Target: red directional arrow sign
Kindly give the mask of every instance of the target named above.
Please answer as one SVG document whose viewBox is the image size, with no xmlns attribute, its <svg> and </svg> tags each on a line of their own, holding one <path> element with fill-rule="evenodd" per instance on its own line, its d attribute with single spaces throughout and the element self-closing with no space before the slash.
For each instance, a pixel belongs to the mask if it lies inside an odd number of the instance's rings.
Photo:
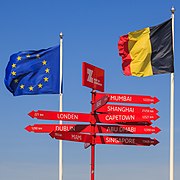
<svg viewBox="0 0 180 180">
<path fill-rule="evenodd" d="M 146 126 L 141 126 L 125 125 L 97 125 L 95 129 L 96 133 L 105 133 L 107 134 L 112 133 L 129 134 L 149 134 L 156 133 L 160 132 L 160 129 L 158 127 Z"/>
<path fill-rule="evenodd" d="M 79 142 L 91 143 L 91 135 L 86 134 L 82 134 L 73 132 L 54 132 L 54 131 L 50 133 L 50 136 L 53 138 L 60 140 L 65 140 Z"/>
<path fill-rule="evenodd" d="M 103 106 L 108 102 L 109 97 L 105 95 L 106 96 L 104 96 L 95 102 L 93 106 L 93 111 L 95 111 L 102 107 Z"/>
<path fill-rule="evenodd" d="M 99 123 L 104 123 L 111 124 L 125 122 L 142 122 L 146 121 L 155 120 L 159 118 L 159 116 L 155 114 L 154 116 L 153 114 L 149 115 L 137 114 L 134 113 L 130 114 L 126 114 L 122 113 L 120 114 L 102 114 L 96 115 L 96 122 Z"/>
<path fill-rule="evenodd" d="M 155 97 L 140 95 L 136 95 L 120 94 L 114 94 L 96 93 L 96 100 L 100 99 L 102 96 L 107 95 L 109 98 L 108 102 L 126 103 L 130 103 L 143 104 L 151 104 L 151 103 L 155 104 L 160 101 Z"/>
<path fill-rule="evenodd" d="M 113 133 L 130 134 L 149 134 L 156 133 L 160 132 L 160 129 L 157 127 L 147 126 L 143 126 L 125 125 L 96 125 L 95 128 L 95 133 L 104 133 L 109 134 Z M 91 127 L 90 125 L 78 124 L 33 124 L 35 125 L 30 125 L 25 128 L 28 132 L 41 133 L 49 133 L 53 131 L 68 132 L 76 132 L 91 133 Z"/>
<path fill-rule="evenodd" d="M 49 133 L 53 131 L 71 132 L 91 132 L 91 127 L 90 125 L 86 125 L 82 124 L 84 125 L 74 124 L 33 124 L 35 125 L 30 126 L 32 125 L 27 126 L 25 129 L 30 132 L 41 133 Z"/>
<path fill-rule="evenodd" d="M 155 145 L 159 143 L 156 139 L 147 138 L 141 137 L 133 137 L 115 136 L 96 136 L 95 140 L 95 144 L 107 144 L 124 145 L 131 145 L 142 146 L 146 146 Z M 59 140 L 65 140 L 79 142 L 91 143 L 92 136 L 87 134 L 83 134 L 70 132 L 54 132 L 54 131 L 50 133 L 50 135 L 51 137 Z"/>
<path fill-rule="evenodd" d="M 122 113 L 120 112 L 127 113 L 141 113 L 152 114 L 159 113 L 157 112 L 159 111 L 154 108 L 147 107 L 133 106 L 116 105 L 112 104 L 107 104 L 109 105 L 105 105 L 101 107 L 97 110 L 96 110 L 97 112 L 106 113 L 114 113 L 112 114 L 118 113 Z"/>
<path fill-rule="evenodd" d="M 56 120 L 73 121 L 89 122 L 91 121 L 91 117 L 92 115 L 84 113 L 68 112 L 64 112 L 48 111 L 38 110 L 37 112 L 33 111 L 31 111 L 28 115 L 32 117 L 33 118 L 41 119 L 46 120 Z"/>
<path fill-rule="evenodd" d="M 156 139 L 147 138 L 141 137 L 131 137 L 115 136 L 96 136 L 95 143 L 98 144 L 106 144 L 123 145 L 130 145 L 143 146 L 147 146 L 154 145 L 154 146 L 159 143 Z"/>
</svg>

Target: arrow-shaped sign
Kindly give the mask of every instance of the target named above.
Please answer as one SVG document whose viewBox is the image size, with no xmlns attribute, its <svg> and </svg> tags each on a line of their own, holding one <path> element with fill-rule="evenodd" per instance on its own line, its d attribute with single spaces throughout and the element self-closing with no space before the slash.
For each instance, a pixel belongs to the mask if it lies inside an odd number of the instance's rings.
<svg viewBox="0 0 180 180">
<path fill-rule="evenodd" d="M 32 117 L 33 118 L 41 119 L 46 120 L 56 120 L 73 121 L 88 122 L 92 121 L 91 120 L 92 115 L 90 114 L 83 113 L 69 112 L 61 112 L 51 111 L 38 110 L 38 111 L 34 112 L 36 111 L 31 111 L 28 115 Z"/>
<path fill-rule="evenodd" d="M 96 133 L 104 133 L 108 134 L 111 133 L 118 134 L 116 133 L 123 134 L 149 134 L 156 133 L 156 134 L 161 131 L 158 127 L 146 126 L 142 126 L 126 125 L 96 125 L 95 130 Z"/>
<path fill-rule="evenodd" d="M 80 124 L 82 125 L 76 124 L 33 124 L 35 125 L 30 125 L 25 128 L 28 132 L 41 133 L 49 133 L 53 131 L 58 132 L 91 132 L 91 127 L 90 125 Z"/>
<path fill-rule="evenodd" d="M 96 136 L 95 139 L 95 144 L 107 144 L 124 145 L 130 145 L 143 146 L 147 146 L 154 145 L 154 146 L 159 143 L 156 139 L 147 138 L 143 137 L 133 137 L 115 136 Z M 92 139 L 92 137 L 91 135 L 78 133 L 72 132 L 54 132 L 54 131 L 50 133 L 50 135 L 51 137 L 59 140 L 65 140 L 79 142 L 91 143 Z"/>
<path fill-rule="evenodd" d="M 158 127 L 146 126 L 125 125 L 124 125 L 96 125 L 95 128 L 95 133 L 102 133 L 111 134 L 113 133 L 118 134 L 116 133 L 125 134 L 149 134 L 156 133 L 156 134 L 161 131 L 160 130 Z M 28 132 L 41 133 L 49 133 L 53 131 L 58 132 L 78 132 L 87 133 L 91 133 L 91 127 L 90 125 L 78 124 L 33 124 L 35 125 L 30 125 L 25 128 Z"/>
<path fill-rule="evenodd" d="M 114 113 L 112 114 L 121 113 L 133 113 L 154 114 L 158 113 L 158 110 L 154 108 L 147 107 L 133 106 L 116 105 L 114 105 L 116 104 L 107 104 L 109 105 L 105 105 L 101 107 L 97 110 L 96 111 L 100 113 Z"/>
<path fill-rule="evenodd" d="M 142 95 L 137 95 L 121 94 L 114 94 L 100 93 L 96 93 L 96 100 L 100 99 L 101 98 L 105 95 L 107 95 L 109 98 L 108 102 L 126 103 L 130 103 L 143 104 L 153 104 L 151 103 L 155 104 L 160 101 L 159 100 L 157 97 L 146 96 Z"/>
<path fill-rule="evenodd" d="M 41 119 L 46 120 L 59 120 L 70 121 L 87 122 L 92 122 L 90 121 L 94 120 L 94 116 L 90 114 L 82 113 L 66 112 L 62 112 L 48 111 L 38 110 L 37 112 L 33 111 L 32 111 L 28 114 L 33 118 Z M 155 120 L 159 118 L 159 116 L 155 114 L 145 115 L 137 113 L 139 114 L 132 113 L 130 114 L 122 113 L 118 113 L 120 114 L 100 114 L 95 116 L 95 122 L 100 123 L 106 123 L 110 124 L 114 123 L 118 123 L 139 122 L 147 122 L 151 120 Z"/>
<path fill-rule="evenodd" d="M 65 140 L 79 142 L 91 143 L 91 135 L 86 134 L 82 134 L 73 132 L 54 132 L 54 131 L 50 133 L 50 136 L 53 138 L 60 140 Z"/>
<path fill-rule="evenodd" d="M 97 110 L 105 105 L 108 101 L 109 97 L 106 95 L 104 96 L 98 100 L 93 104 L 93 111 L 97 111 Z"/>
<path fill-rule="evenodd" d="M 106 144 L 123 145 L 130 145 L 143 146 L 147 146 L 154 145 L 154 146 L 159 143 L 154 137 L 154 139 L 141 137 L 131 137 L 115 136 L 96 136 L 95 143 L 98 144 Z"/>
<path fill-rule="evenodd" d="M 160 117 L 159 116 L 155 114 L 154 116 L 153 114 L 149 115 L 137 114 L 133 113 L 129 114 L 121 113 L 122 114 L 118 113 L 120 114 L 99 114 L 95 116 L 97 124 L 98 123 L 104 123 L 111 124 L 125 122 L 142 122 L 147 121 L 156 120 Z"/>
</svg>

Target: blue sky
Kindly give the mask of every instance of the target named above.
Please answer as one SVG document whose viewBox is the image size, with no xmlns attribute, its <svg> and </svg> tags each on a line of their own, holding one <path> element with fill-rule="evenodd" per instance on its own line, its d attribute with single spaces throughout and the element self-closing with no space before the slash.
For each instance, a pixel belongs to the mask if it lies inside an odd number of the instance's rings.
<svg viewBox="0 0 180 180">
<path fill-rule="evenodd" d="M 178 112 L 180 104 L 180 96 L 178 92 L 180 91 L 180 86 L 178 78 L 180 75 L 179 51 L 180 47 L 179 37 L 180 25 L 178 24 L 180 16 L 179 11 L 180 7 L 180 3 L 176 1 L 157 1 L 153 0 L 145 2 L 141 0 L 120 1 L 116 0 L 111 1 L 103 0 L 95 1 L 79 0 L 75 1 L 71 0 L 37 1 L 33 0 L 29 1 L 18 0 L 14 1 L 7 0 L 0 3 L 0 20 L 1 24 L 0 43 L 0 120 L 0 180 L 7 180 L 13 179 L 18 180 L 24 179 L 29 180 L 58 180 L 58 142 L 46 134 L 35 134 L 26 132 L 24 128 L 28 125 L 39 123 L 55 123 L 51 121 L 39 121 L 28 116 L 29 111 L 41 109 L 46 110 L 58 110 L 59 96 L 55 95 L 24 96 L 14 97 L 6 88 L 4 84 L 5 69 L 10 55 L 21 50 L 33 50 L 45 48 L 59 44 L 59 33 L 63 32 L 64 36 L 63 51 L 64 84 L 63 107 L 63 111 L 84 112 L 91 112 L 90 102 L 91 98 L 90 89 L 82 86 L 81 67 L 83 61 L 90 63 L 105 70 L 105 91 L 108 93 L 131 94 L 148 95 L 159 97 L 160 102 L 153 106 L 158 109 L 160 118 L 152 126 L 158 126 L 162 131 L 158 135 L 153 134 L 146 137 L 157 138 L 161 142 L 157 146 L 143 147 L 100 145 L 96 145 L 96 168 L 95 175 L 96 179 L 127 179 L 149 180 L 153 179 L 164 180 L 169 180 L 169 128 L 170 74 L 142 78 L 130 77 L 125 77 L 122 72 L 121 65 L 121 59 L 118 55 L 117 43 L 120 35 L 146 27 L 156 25 L 170 18 L 171 14 L 170 10 L 173 4 L 176 10 L 175 15 L 175 180 L 180 176 L 180 143 L 178 139 L 180 136 L 180 116 Z M 90 148 L 86 150 L 83 147 L 83 143 L 66 142 L 63 143 L 63 156 L 64 180 L 70 180 L 74 179 L 85 180 L 90 179 Z M 147 135 L 137 135 L 145 137 Z"/>
</svg>

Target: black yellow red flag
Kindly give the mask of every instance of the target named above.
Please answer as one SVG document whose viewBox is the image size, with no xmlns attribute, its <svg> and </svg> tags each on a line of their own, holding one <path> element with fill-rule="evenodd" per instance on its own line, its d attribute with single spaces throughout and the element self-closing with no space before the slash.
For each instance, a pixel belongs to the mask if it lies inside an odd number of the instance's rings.
<svg viewBox="0 0 180 180">
<path fill-rule="evenodd" d="M 119 54 L 122 58 L 122 66 L 124 75 L 131 76 L 136 76 L 141 77 L 155 75 L 157 74 L 170 73 L 174 72 L 174 61 L 172 41 L 172 18 L 160 24 L 152 27 L 148 27 L 137 31 L 131 32 L 126 35 L 121 36 L 118 43 Z"/>
</svg>

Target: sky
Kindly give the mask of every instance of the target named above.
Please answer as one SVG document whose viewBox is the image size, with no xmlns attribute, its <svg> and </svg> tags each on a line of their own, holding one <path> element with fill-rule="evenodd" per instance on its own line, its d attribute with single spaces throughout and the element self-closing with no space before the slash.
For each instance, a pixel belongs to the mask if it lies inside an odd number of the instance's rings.
<svg viewBox="0 0 180 180">
<path fill-rule="evenodd" d="M 174 163 L 175 167 L 175 180 L 180 176 L 180 142 L 178 139 L 180 136 L 180 116 L 178 112 L 180 104 L 180 84 L 178 78 L 180 75 L 179 64 L 180 55 L 178 49 L 180 49 L 180 34 L 179 15 L 180 3 L 174 0 L 166 0 L 162 1 L 152 0 L 147 2 L 140 0 L 135 1 L 131 0 L 126 1 L 112 0 L 114 1 L 102 0 L 79 0 L 75 1 L 71 0 L 37 1 L 38 0 L 25 1 L 19 0 L 13 1 L 8 0 L 0 2 L 0 21 L 1 25 L 0 42 L 0 144 L 0 179 L 3 180 L 41 180 L 58 180 L 58 141 L 52 138 L 47 134 L 37 134 L 27 132 L 24 128 L 29 125 L 45 123 L 49 124 L 58 122 L 33 119 L 27 115 L 31 110 L 47 110 L 58 111 L 59 107 L 59 95 L 46 95 L 22 96 L 14 97 L 6 88 L 4 84 L 5 69 L 9 60 L 10 55 L 19 51 L 26 50 L 37 50 L 47 48 L 59 44 L 59 33 L 63 32 L 63 74 L 64 80 L 63 111 L 87 113 L 91 112 L 91 89 L 87 87 L 82 86 L 82 62 L 86 62 L 101 68 L 105 70 L 105 93 L 146 95 L 155 96 L 161 101 L 149 107 L 158 109 L 160 118 L 152 125 L 161 128 L 161 133 L 149 135 L 132 135 L 135 137 L 147 137 L 156 138 L 160 143 L 155 146 L 144 147 L 136 146 L 96 145 L 96 155 L 95 176 L 96 180 L 123 179 L 153 180 L 151 179 L 165 180 L 169 180 L 169 142 L 170 130 L 169 126 L 170 108 L 170 74 L 159 75 L 155 76 L 141 78 L 133 77 L 127 77 L 123 75 L 121 65 L 121 57 L 119 57 L 117 45 L 120 36 L 139 29 L 160 24 L 171 17 L 171 7 L 175 6 L 175 110 L 175 159 Z M 85 180 L 90 179 L 90 148 L 84 150 L 84 144 L 65 141 L 63 143 L 63 176 L 64 180 L 70 180 L 74 179 Z"/>
</svg>

